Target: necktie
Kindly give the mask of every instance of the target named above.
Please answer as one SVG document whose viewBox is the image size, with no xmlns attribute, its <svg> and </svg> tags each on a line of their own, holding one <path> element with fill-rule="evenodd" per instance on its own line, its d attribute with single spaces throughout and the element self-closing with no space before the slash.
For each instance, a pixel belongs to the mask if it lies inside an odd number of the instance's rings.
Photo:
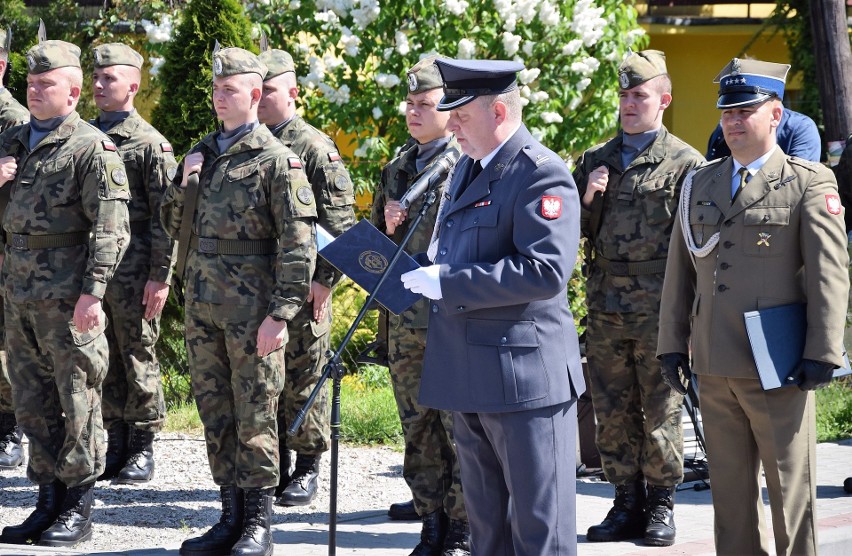
<svg viewBox="0 0 852 556">
<path fill-rule="evenodd" d="M 746 167 L 742 167 L 737 171 L 740 177 L 740 181 L 738 187 L 733 193 L 732 198 L 732 202 L 736 200 L 737 197 L 747 183 L 750 176 Z"/>
<path fill-rule="evenodd" d="M 481 173 L 482 169 L 481 162 L 477 160 L 474 164 L 471 172 L 471 176 L 469 182 L 470 183 L 475 180 L 477 176 Z"/>
</svg>

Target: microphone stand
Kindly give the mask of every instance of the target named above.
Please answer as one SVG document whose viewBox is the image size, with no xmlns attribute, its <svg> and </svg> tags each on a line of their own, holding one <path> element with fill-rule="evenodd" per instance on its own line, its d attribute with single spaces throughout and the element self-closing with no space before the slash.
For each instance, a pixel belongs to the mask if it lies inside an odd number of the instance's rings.
<svg viewBox="0 0 852 556">
<path fill-rule="evenodd" d="M 416 229 L 437 199 L 434 185 L 428 189 L 424 196 L 424 201 L 418 213 L 373 290 L 369 295 L 335 352 L 327 351 L 328 362 L 324 365 L 321 377 L 302 407 L 297 414 L 287 431 L 288 436 L 294 436 L 311 408 L 329 376 L 333 379 L 333 389 L 331 411 L 331 439 L 329 531 L 328 555 L 336 556 L 336 542 L 339 444 L 340 432 L 340 400 L 341 380 L 346 370 L 341 359 L 341 356 L 356 330 L 370 308 L 376 296 L 392 269 L 398 261 Z"/>
</svg>

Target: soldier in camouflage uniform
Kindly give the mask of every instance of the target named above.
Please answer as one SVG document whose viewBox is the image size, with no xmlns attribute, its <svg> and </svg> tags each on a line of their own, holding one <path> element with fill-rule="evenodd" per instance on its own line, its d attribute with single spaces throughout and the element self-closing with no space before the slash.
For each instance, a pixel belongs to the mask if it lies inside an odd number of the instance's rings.
<svg viewBox="0 0 852 556">
<path fill-rule="evenodd" d="M 123 164 L 111 139 L 81 119 L 75 109 L 83 86 L 78 47 L 62 41 L 42 41 L 28 51 L 28 105 L 33 117 L 28 125 L 14 126 L 0 137 L 0 186 L 11 195 L 3 219 L 5 246 L 2 276 L 5 300 L 6 344 L 17 421 L 29 440 L 28 478 L 40 486 L 36 509 L 21 525 L 5 527 L 0 542 L 24 544 L 31 541 L 48 546 L 69 546 L 91 538 L 91 514 L 94 482 L 104 469 L 104 443 L 101 410 L 101 385 L 107 370 L 108 345 L 104 332 L 106 323 L 101 300 L 129 242 L 128 181 Z"/>
<path fill-rule="evenodd" d="M 272 554 L 270 524 L 273 493 L 279 481 L 279 455 L 276 417 L 279 397 L 283 387 L 287 322 L 295 317 L 308 295 L 316 257 L 314 223 L 318 211 L 300 159 L 256 119 L 266 67 L 254 54 L 239 48 L 229 48 L 213 53 L 213 104 L 223 128 L 204 137 L 186 156 L 178 173 L 182 177 L 168 187 L 161 208 L 162 223 L 170 237 L 188 239 L 188 253 L 182 278 L 185 285 L 185 316 L 186 338 L 193 390 L 203 426 L 213 480 L 220 486 L 223 511 L 219 522 L 203 535 L 183 542 L 180 554 Z M 194 202 L 184 189 L 195 172 L 199 175 L 197 210 L 185 209 Z M 179 269 L 183 263 L 179 254 L 177 264 Z"/>
<path fill-rule="evenodd" d="M 588 529 L 587 539 L 592 542 L 644 538 L 646 545 L 670 545 L 674 542 L 673 493 L 683 477 L 682 398 L 671 391 L 661 379 L 656 354 L 658 314 L 668 247 L 682 180 L 689 171 L 704 160 L 699 153 L 666 130 L 662 123 L 663 113 L 671 101 L 671 86 L 662 52 L 650 50 L 632 54 L 619 66 L 621 130 L 615 138 L 585 152 L 574 173 L 583 206 L 583 232 L 587 239 L 587 302 L 588 306 L 587 353 L 592 398 L 597 423 L 596 442 L 606 479 L 615 485 L 615 503 L 603 522 Z"/>
<path fill-rule="evenodd" d="M 452 429 L 452 413 L 424 407 L 417 402 L 425 350 L 428 318 L 428 300 L 422 299 L 398 317 L 382 310 L 379 318 L 387 319 L 389 367 L 405 440 L 403 474 L 412 492 L 415 508 L 423 523 L 420 541 L 411 556 L 426 556 L 436 554 L 460 555 L 469 553 L 468 526 Z M 442 153 L 459 147 L 447 126 L 449 112 L 437 112 L 437 105 L 443 95 L 442 80 L 434 63 L 435 57 L 430 55 L 408 70 L 406 106 L 406 123 L 414 141 L 383 169 L 381 180 L 374 197 L 371 221 L 398 244 L 408 232 L 407 215 L 419 213 L 425 196 L 414 201 L 406 212 L 400 207 L 399 200 L 422 173 L 427 171 Z M 438 205 L 436 201 L 422 221 L 406 247 L 409 253 L 425 252 L 429 245 L 436 219 Z M 444 195 L 449 179 L 439 184 L 439 199 Z"/>
<path fill-rule="evenodd" d="M 288 438 L 286 431 L 320 379 L 330 341 L 331 309 L 331 290 L 341 275 L 326 260 L 319 259 L 312 278 L 310 293 L 305 304 L 288 326 L 289 338 L 286 349 L 287 372 L 278 410 L 279 443 L 281 467 L 280 483 L 276 491 L 277 503 L 284 506 L 300 506 L 309 504 L 316 495 L 320 456 L 328 450 L 330 430 L 327 388 L 323 389 L 296 435 Z M 259 120 L 268 126 L 274 135 L 301 158 L 305 172 L 312 186 L 318 215 L 317 223 L 336 237 L 355 224 L 353 185 L 332 139 L 303 120 L 295 111 L 298 92 L 294 63 L 290 53 L 273 49 L 261 53 L 259 58 L 269 69 L 264 81 L 263 94 L 258 110 Z M 290 448 L 296 452 L 295 469 L 290 476 Z"/>
<path fill-rule="evenodd" d="M 148 482 L 154 475 L 153 435 L 161 429 L 166 413 L 159 366 L 154 347 L 159 334 L 159 317 L 168 295 L 175 245 L 160 226 L 158 210 L 162 196 L 177 167 L 170 143 L 134 110 L 134 100 L 139 87 L 143 57 L 124 44 L 112 43 L 94 48 L 94 100 L 101 113 L 93 123 L 113 140 L 125 164 L 130 190 L 131 243 L 106 291 L 105 308 L 109 324 L 107 332 L 110 349 L 110 368 L 103 386 L 103 420 L 109 436 L 105 470 L 100 479 L 117 478 L 117 482 L 125 484 Z"/>
<path fill-rule="evenodd" d="M 2 325 L 3 319 L 2 303 L 0 303 L 0 469 L 13 469 L 23 464 L 24 459 L 21 445 L 22 435 L 15 418 L 4 345 L 5 341 Z M 29 119 L 29 113 L 11 94 L 6 88 L 0 85 L 0 133 L 11 127 L 27 123 Z M 0 29 L 0 82 L 4 79 L 8 66 L 8 60 L 11 38 L 11 28 L 4 31 Z M 5 193 L 0 192 L 0 215 L 4 209 L 8 198 Z"/>
</svg>

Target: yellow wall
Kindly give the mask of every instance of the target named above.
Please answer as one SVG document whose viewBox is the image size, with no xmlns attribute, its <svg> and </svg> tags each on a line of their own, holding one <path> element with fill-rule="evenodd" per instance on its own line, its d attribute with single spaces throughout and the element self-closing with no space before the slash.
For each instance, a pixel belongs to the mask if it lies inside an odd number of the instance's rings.
<svg viewBox="0 0 852 556">
<path fill-rule="evenodd" d="M 702 153 L 706 152 L 707 141 L 719 119 L 719 112 L 715 107 L 718 85 L 711 82 L 720 70 L 735 56 L 746 57 L 781 63 L 789 63 L 788 51 L 782 35 L 766 32 L 743 54 L 742 50 L 760 28 L 756 25 L 689 26 L 685 27 L 652 24 L 644 26 L 650 37 L 649 48 L 661 50 L 666 53 L 667 66 L 673 82 L 673 103 L 666 111 L 664 122 L 667 128 Z M 787 85 L 788 90 L 800 86 L 794 82 Z"/>
</svg>

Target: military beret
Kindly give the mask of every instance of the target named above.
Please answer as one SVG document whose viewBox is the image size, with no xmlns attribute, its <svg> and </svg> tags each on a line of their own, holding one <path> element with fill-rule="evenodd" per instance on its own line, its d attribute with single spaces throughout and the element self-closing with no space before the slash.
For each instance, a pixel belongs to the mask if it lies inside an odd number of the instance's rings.
<svg viewBox="0 0 852 556">
<path fill-rule="evenodd" d="M 619 84 L 621 89 L 631 89 L 656 77 L 667 74 L 667 70 L 664 52 L 656 50 L 645 50 L 638 52 L 631 52 L 624 60 L 618 68 Z"/>
<path fill-rule="evenodd" d="M 122 65 L 131 66 L 141 70 L 144 60 L 141 54 L 140 54 L 132 48 L 122 43 L 110 43 L 97 46 L 93 49 L 94 65 L 95 68 L 100 68 L 118 65 Z"/>
<path fill-rule="evenodd" d="M 438 58 L 435 62 L 443 79 L 444 96 L 437 107 L 437 111 L 448 111 L 463 106 L 479 96 L 497 95 L 517 89 L 516 73 L 524 69 L 524 65 L 518 62 L 502 60 L 462 60 L 444 59 Z"/>
<path fill-rule="evenodd" d="M 295 65 L 292 56 L 286 51 L 278 49 L 272 49 L 262 52 L 258 57 L 259 61 L 266 66 L 268 70 L 264 80 L 267 80 L 288 72 L 296 72 Z"/>
<path fill-rule="evenodd" d="M 0 50 L 10 51 L 11 46 L 12 32 L 10 27 L 5 30 L 0 29 Z"/>
<path fill-rule="evenodd" d="M 26 56 L 29 74 L 38 74 L 47 72 L 57 68 L 68 67 L 73 67 L 80 68 L 80 56 L 81 52 L 80 48 L 73 44 L 59 40 L 45 40 L 30 48 L 27 52 Z"/>
<path fill-rule="evenodd" d="M 266 75 L 268 70 L 267 66 L 258 59 L 258 56 L 244 49 L 234 47 L 219 50 L 213 54 L 213 71 L 214 77 L 226 77 L 239 74 L 254 73 L 258 74 L 263 79 Z"/>
<path fill-rule="evenodd" d="M 407 71 L 407 84 L 408 92 L 413 93 L 421 93 L 438 88 L 443 87 L 443 81 L 435 63 L 438 56 L 433 55 L 425 57 Z"/>
<path fill-rule="evenodd" d="M 714 79 L 714 83 L 720 83 L 718 94 L 717 108 L 723 109 L 748 106 L 761 103 L 773 97 L 783 99 L 786 77 L 791 66 L 787 64 L 781 64 L 756 60 L 733 58 Z"/>
</svg>

